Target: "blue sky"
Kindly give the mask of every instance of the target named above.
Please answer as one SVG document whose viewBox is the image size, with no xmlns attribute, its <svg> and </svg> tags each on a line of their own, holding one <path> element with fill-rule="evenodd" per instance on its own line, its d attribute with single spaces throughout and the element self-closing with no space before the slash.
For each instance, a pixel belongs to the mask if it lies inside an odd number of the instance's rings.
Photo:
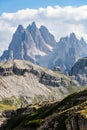
<svg viewBox="0 0 87 130">
<path fill-rule="evenodd" d="M 77 6 L 86 5 L 87 4 L 87 0 L 0 0 L 0 14 L 3 12 L 15 12 L 15 11 L 27 8 L 37 8 L 51 6 L 59 5 L 62 6 L 69 6 L 67 5 Z"/>
</svg>

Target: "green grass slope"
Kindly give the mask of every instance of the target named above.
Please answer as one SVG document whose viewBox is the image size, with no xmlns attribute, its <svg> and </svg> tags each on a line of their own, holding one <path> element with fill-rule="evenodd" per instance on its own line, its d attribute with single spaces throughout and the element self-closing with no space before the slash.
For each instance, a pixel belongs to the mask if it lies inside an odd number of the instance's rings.
<svg viewBox="0 0 87 130">
<path fill-rule="evenodd" d="M 49 130 L 50 128 L 56 130 L 67 130 L 66 126 L 66 122 L 68 118 L 74 115 L 74 119 L 75 118 L 77 119 L 78 116 L 82 116 L 85 120 L 87 117 L 87 89 L 84 89 L 86 90 L 76 93 L 72 93 L 74 94 L 70 95 L 60 102 L 51 103 L 49 104 L 45 104 L 36 108 L 35 109 L 31 114 L 27 113 L 26 114 L 26 110 L 30 109 L 29 106 L 23 109 L 18 110 L 16 115 L 8 121 L 6 125 L 4 126 L 4 130 L 36 130 Z"/>
</svg>

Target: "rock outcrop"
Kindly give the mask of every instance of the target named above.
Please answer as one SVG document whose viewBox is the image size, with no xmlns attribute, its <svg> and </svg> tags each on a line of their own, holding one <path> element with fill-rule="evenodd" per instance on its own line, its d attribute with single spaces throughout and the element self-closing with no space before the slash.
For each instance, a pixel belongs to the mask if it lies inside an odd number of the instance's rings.
<svg viewBox="0 0 87 130">
<path fill-rule="evenodd" d="M 66 129 L 69 130 L 86 130 L 87 128 L 87 118 L 86 120 L 83 116 L 76 114 L 73 115 L 69 117 L 68 118 L 65 122 L 66 124 Z"/>
<path fill-rule="evenodd" d="M 73 77 L 75 79 L 83 86 L 87 85 L 87 58 L 85 57 L 86 58 L 79 59 L 72 68 L 70 72 L 69 71 L 69 75 Z"/>
<path fill-rule="evenodd" d="M 73 93 L 75 94 L 70 95 L 64 99 L 60 102 L 51 103 L 47 104 L 43 104 L 39 107 L 36 109 L 32 108 L 31 110 L 31 106 L 28 106 L 24 108 L 22 108 L 16 111 L 16 115 L 12 117 L 8 120 L 7 120 L 6 124 L 3 124 L 2 126 L 3 130 L 11 129 L 12 130 L 22 130 L 20 129 L 27 130 L 51 130 L 49 129 L 58 130 L 86 130 L 87 128 L 87 89 L 78 93 Z M 11 122 L 13 123 L 10 123 Z M 17 125 L 14 125 L 15 124 Z"/>
<path fill-rule="evenodd" d="M 36 98 L 39 100 L 45 100 L 56 99 L 54 100 L 60 99 L 67 95 L 76 89 L 75 86 L 79 86 L 78 82 L 69 78 L 69 77 L 57 71 L 53 71 L 33 64 L 27 61 L 21 60 L 13 60 L 11 61 L 0 63 L 0 99 L 7 97 L 8 97 L 12 98 L 10 97 L 14 96 L 17 98 L 22 97 L 29 102 L 32 102 Z M 70 91 L 69 89 L 70 86 Z M 63 96 L 62 94 L 63 92 Z M 39 96 L 41 97 L 38 97 Z"/>
</svg>

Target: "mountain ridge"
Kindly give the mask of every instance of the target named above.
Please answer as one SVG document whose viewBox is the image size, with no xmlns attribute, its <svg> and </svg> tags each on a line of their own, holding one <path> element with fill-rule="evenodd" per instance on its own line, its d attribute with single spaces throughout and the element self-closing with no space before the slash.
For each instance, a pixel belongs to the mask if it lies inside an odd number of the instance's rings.
<svg viewBox="0 0 87 130">
<path fill-rule="evenodd" d="M 70 36 L 68 36 L 61 38 L 59 42 L 57 44 L 57 46 L 56 46 L 54 51 L 51 57 L 51 61 L 53 61 L 52 63 L 53 65 L 51 66 L 59 66 L 61 67 L 63 71 L 70 71 L 71 67 L 74 65 L 77 60 L 86 56 L 87 54 L 87 50 L 86 52 L 87 48 L 87 45 L 82 37 L 80 40 L 75 37 L 77 36 L 73 33 L 71 33 Z"/>
<path fill-rule="evenodd" d="M 8 50 L 4 51 L 1 57 L 0 58 L 1 61 L 5 60 L 16 59 L 22 59 L 27 60 L 44 67 L 48 68 L 53 69 L 58 66 L 60 66 L 60 67 L 63 72 L 67 72 L 70 71 L 71 68 L 78 59 L 87 56 L 87 45 L 83 38 L 80 39 L 80 40 L 76 37 L 75 33 L 71 33 L 70 36 L 68 36 L 60 38 L 59 42 L 56 41 L 55 38 L 44 25 L 41 25 L 40 28 L 37 27 L 35 22 L 34 21 L 31 25 L 29 24 L 26 29 L 21 25 L 19 25 L 16 31 L 13 36 L 12 40 L 8 48 Z"/>
<path fill-rule="evenodd" d="M 70 93 L 71 93 L 76 90 L 79 89 L 79 85 L 77 81 L 71 79 L 67 76 L 57 71 L 53 71 L 45 68 L 43 68 L 32 63 L 28 61 L 20 60 L 16 60 L 12 61 L 9 61 L 1 63 L 0 64 L 0 100 L 1 100 L 4 98 L 10 97 L 10 98 L 14 96 L 15 98 L 19 98 L 22 97 L 27 101 L 31 103 L 34 99 L 35 98 L 39 100 L 38 97 L 39 95 L 41 100 L 48 100 L 52 99 L 57 100 L 58 98 L 58 100 L 64 97 Z M 73 87 L 76 86 L 77 86 L 77 88 Z M 63 96 L 62 94 L 63 92 Z"/>
</svg>

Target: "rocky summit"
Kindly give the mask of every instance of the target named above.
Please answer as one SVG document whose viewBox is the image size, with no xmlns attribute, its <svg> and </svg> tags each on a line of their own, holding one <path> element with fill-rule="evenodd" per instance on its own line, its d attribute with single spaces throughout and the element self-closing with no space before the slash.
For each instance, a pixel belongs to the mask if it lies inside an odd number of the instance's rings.
<svg viewBox="0 0 87 130">
<path fill-rule="evenodd" d="M 71 68 L 76 62 L 77 60 L 78 62 L 78 59 L 85 57 L 87 54 L 87 45 L 83 38 L 82 38 L 79 40 L 74 33 L 71 33 L 70 36 L 67 36 L 60 39 L 58 43 L 57 43 L 55 48 L 54 49 L 53 54 L 52 52 L 50 63 L 49 61 L 49 66 L 53 67 L 56 66 L 60 66 L 62 71 L 64 72 L 66 72 L 64 71 L 69 72 Z"/>
<path fill-rule="evenodd" d="M 55 47 L 56 42 L 53 35 L 48 31 L 49 30 L 45 28 L 47 27 L 42 26 L 41 25 L 40 30 L 36 25 L 34 21 L 31 26 L 30 24 L 26 29 L 21 25 L 19 25 L 16 31 L 13 36 L 12 40 L 8 48 L 8 50 L 4 51 L 3 55 L 1 56 L 1 60 L 7 59 L 5 60 L 18 59 L 24 59 L 32 62 L 36 64 L 40 64 L 40 58 L 45 56 L 49 54 L 52 51 L 53 47 L 54 45 Z"/>
<path fill-rule="evenodd" d="M 74 33 L 71 33 L 70 36 L 63 37 L 58 41 L 55 40 L 55 38 L 49 31 L 45 26 L 41 25 L 40 28 L 37 27 L 35 22 L 34 22 L 26 28 L 25 28 L 21 25 L 19 25 L 17 29 L 12 38 L 12 40 L 8 48 L 8 50 L 5 50 L 0 58 L 1 61 L 17 59 L 21 60 L 22 59 L 26 60 L 31 61 L 31 62 L 44 67 L 48 68 L 53 69 L 58 66 L 60 66 L 60 67 L 63 72 L 67 72 L 70 71 L 71 68 L 78 59 L 87 56 L 87 45 L 83 38 L 79 39 L 78 39 Z"/>
</svg>

